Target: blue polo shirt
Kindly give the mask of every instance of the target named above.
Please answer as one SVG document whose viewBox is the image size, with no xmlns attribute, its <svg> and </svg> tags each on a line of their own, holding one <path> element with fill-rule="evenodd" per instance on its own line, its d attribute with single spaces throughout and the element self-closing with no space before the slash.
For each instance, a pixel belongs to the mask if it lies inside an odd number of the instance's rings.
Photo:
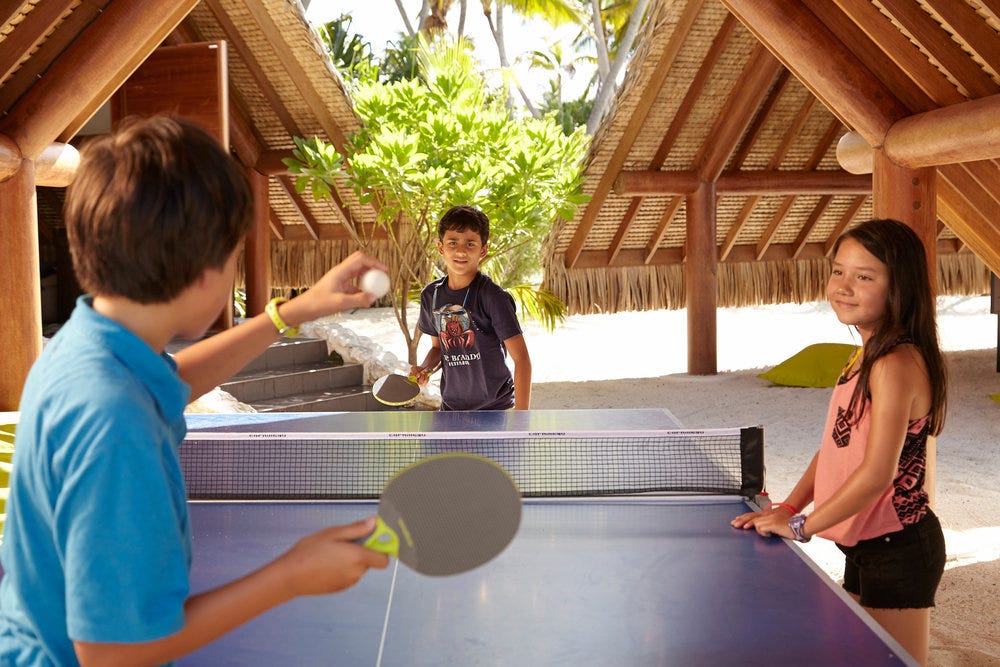
<svg viewBox="0 0 1000 667">
<path fill-rule="evenodd" d="M 5 572 L 0 588 L 0 664 L 33 665 L 78 665 L 72 641 L 105 642 L 140 642 L 161 638 L 179 631 L 184 625 L 183 605 L 189 593 L 190 533 L 185 490 L 177 453 L 186 431 L 183 413 L 191 389 L 179 378 L 172 358 L 157 353 L 131 331 L 93 311 L 91 297 L 80 297 L 72 316 L 44 350 L 30 372 L 21 401 L 0 562 Z"/>
</svg>

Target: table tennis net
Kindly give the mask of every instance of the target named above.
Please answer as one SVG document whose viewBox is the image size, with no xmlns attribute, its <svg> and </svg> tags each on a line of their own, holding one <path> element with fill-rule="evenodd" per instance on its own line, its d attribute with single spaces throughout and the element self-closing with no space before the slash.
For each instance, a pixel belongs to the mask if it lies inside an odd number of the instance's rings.
<svg viewBox="0 0 1000 667">
<path fill-rule="evenodd" d="M 285 434 L 273 437 L 191 433 L 181 448 L 181 465 L 191 499 L 376 499 L 389 479 L 405 467 L 425 457 L 446 452 L 468 452 L 495 460 L 515 479 L 523 496 L 592 496 L 645 493 L 695 493 L 755 495 L 763 489 L 763 427 L 750 427 L 741 429 L 671 430 L 646 432 L 537 434 L 533 433 L 395 434 Z"/>
</svg>

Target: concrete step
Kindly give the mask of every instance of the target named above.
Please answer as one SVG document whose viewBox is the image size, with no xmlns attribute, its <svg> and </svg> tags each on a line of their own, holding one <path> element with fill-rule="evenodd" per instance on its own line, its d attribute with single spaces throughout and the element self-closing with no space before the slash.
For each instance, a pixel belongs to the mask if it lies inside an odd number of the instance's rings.
<svg viewBox="0 0 1000 667">
<path fill-rule="evenodd" d="M 370 386 L 347 387 L 317 392 L 270 398 L 255 402 L 251 405 L 259 412 L 342 412 L 365 411 L 380 411 L 388 408 L 371 397 Z"/>
<path fill-rule="evenodd" d="M 243 403 L 254 404 L 269 399 L 287 396 L 310 394 L 328 390 L 353 387 L 358 388 L 364 383 L 364 368 L 358 364 L 347 364 L 340 366 L 333 366 L 326 362 L 320 362 L 269 368 L 260 370 L 243 371 L 221 386 L 223 390 L 229 393 Z"/>
<path fill-rule="evenodd" d="M 273 344 L 262 354 L 240 371 L 240 375 L 253 373 L 264 370 L 328 362 L 329 358 L 326 340 L 307 338 L 297 338 L 295 339 L 283 339 Z"/>
</svg>

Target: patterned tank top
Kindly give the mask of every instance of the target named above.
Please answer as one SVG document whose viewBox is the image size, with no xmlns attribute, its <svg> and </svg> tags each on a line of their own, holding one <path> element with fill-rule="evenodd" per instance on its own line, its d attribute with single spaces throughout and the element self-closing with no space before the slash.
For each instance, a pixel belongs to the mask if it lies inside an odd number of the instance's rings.
<svg viewBox="0 0 1000 667">
<path fill-rule="evenodd" d="M 930 427 L 930 415 L 910 421 L 892 486 L 888 488 L 872 503 L 851 517 L 818 534 L 846 546 L 854 546 L 857 542 L 901 530 L 904 526 L 916 523 L 926 515 L 929 497 L 924 489 L 926 469 L 927 443 Z M 850 378 L 840 378 L 831 398 L 816 468 L 814 502 L 817 508 L 827 501 L 862 463 L 866 451 L 871 423 L 871 403 L 867 400 L 863 417 L 854 424 L 848 413 L 848 408 L 859 375 L 855 372 Z"/>
</svg>

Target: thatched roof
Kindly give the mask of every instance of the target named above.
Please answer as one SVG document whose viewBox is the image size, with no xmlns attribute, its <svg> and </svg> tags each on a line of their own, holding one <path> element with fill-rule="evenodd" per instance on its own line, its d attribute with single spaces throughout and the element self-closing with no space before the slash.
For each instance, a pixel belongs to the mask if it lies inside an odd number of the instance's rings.
<svg viewBox="0 0 1000 667">
<path fill-rule="evenodd" d="M 772 35 L 767 26 L 753 33 L 721 3 L 713 0 L 661 0 L 654 2 L 616 102 L 595 137 L 587 160 L 585 193 L 592 198 L 572 221 L 555 226 L 548 241 L 544 284 L 567 302 L 572 312 L 684 307 L 688 196 L 699 183 L 714 183 L 717 197 L 715 229 L 719 306 L 821 299 L 831 241 L 849 225 L 873 215 L 871 175 L 846 173 L 837 160 L 838 141 L 849 131 L 868 128 L 827 91 L 827 86 L 786 43 L 763 45 L 755 34 Z M 1000 90 L 1000 41 L 995 4 L 972 0 L 757 3 L 753 6 L 769 5 L 797 30 L 825 32 L 814 48 L 821 51 L 839 43 L 870 69 L 868 76 L 902 102 L 898 117 L 997 95 Z M 938 206 L 939 289 L 944 293 L 982 293 L 988 290 L 989 271 L 983 261 L 1000 271 L 1000 167 L 995 159 L 939 167 Z M 826 52 L 831 79 L 841 74 L 842 52 Z M 982 140 L 994 143 L 992 156 L 1000 155 L 1000 144 L 993 135 Z M 870 104 L 859 91 L 855 104 Z M 867 81 L 848 82 L 862 90 Z M 794 75 L 782 62 L 798 69 Z"/>
<path fill-rule="evenodd" d="M 73 43 L 90 35 L 114 33 L 107 16 L 119 21 L 141 21 L 146 13 L 168 14 L 163 5 L 176 5 L 183 20 L 164 27 L 158 40 L 149 45 L 135 44 L 143 53 L 128 53 L 134 61 L 129 70 L 118 71 L 94 99 L 75 99 L 52 140 L 80 143 L 76 135 L 156 45 L 225 41 L 227 47 L 230 143 L 235 156 L 246 165 L 270 177 L 268 185 L 272 244 L 272 281 L 277 288 L 309 286 L 330 263 L 353 250 L 344 224 L 363 225 L 375 222 L 372 208 L 361 205 L 348 187 L 339 188 L 340 200 L 315 202 L 310 194 L 296 195 L 292 179 L 285 174 L 281 158 L 291 156 L 294 136 L 323 138 L 343 151 L 348 137 L 362 127 L 341 80 L 304 15 L 301 4 L 284 0 L 206 0 L 183 3 L 82 2 L 70 0 L 49 0 L 17 3 L 0 28 L 0 61 L 4 66 L 0 96 L 0 113 L 7 115 L 44 77 L 70 53 Z M 42 225 L 58 224 L 60 191 L 43 193 Z M 193 5 L 188 14 L 183 5 Z M 43 229 L 43 239 L 52 235 Z"/>
</svg>

